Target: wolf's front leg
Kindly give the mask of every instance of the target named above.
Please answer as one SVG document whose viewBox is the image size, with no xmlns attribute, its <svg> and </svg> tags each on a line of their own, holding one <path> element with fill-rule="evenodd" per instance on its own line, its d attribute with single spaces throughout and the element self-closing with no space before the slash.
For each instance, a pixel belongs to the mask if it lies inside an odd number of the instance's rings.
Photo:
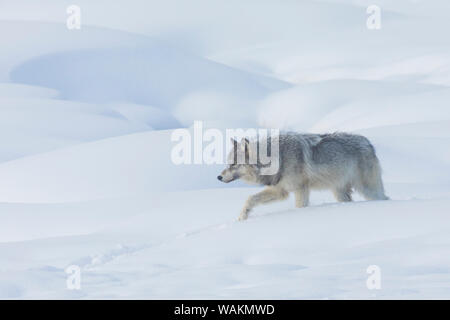
<svg viewBox="0 0 450 320">
<path fill-rule="evenodd" d="M 283 189 L 273 187 L 269 187 L 254 195 L 250 196 L 246 202 L 238 219 L 239 221 L 246 220 L 250 211 L 257 205 L 266 203 L 278 200 L 282 200 L 288 198 L 288 192 Z"/>
</svg>

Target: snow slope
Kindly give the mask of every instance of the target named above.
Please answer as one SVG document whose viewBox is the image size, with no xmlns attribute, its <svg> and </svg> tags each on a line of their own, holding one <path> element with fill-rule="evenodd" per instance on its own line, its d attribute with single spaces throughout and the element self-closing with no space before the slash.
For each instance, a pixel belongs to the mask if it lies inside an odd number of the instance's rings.
<svg viewBox="0 0 450 320">
<path fill-rule="evenodd" d="M 450 26 L 447 0 L 423 1 L 377 1 L 382 11 L 382 30 L 366 29 L 366 8 L 373 3 L 365 0 L 289 1 L 181 1 L 115 0 L 77 1 L 82 11 L 82 30 L 67 31 L 65 24 L 67 1 L 45 0 L 36 3 L 20 0 L 0 4 L 0 246 L 0 299 L 204 298 L 325 299 L 450 299 L 450 54 L 450 42 L 443 36 Z M 256 208 L 246 223 L 235 220 L 248 196 L 261 190 L 238 182 L 224 186 L 216 180 L 222 165 L 176 165 L 171 161 L 172 129 L 191 126 L 194 120 L 204 120 L 205 127 L 232 128 L 259 126 L 310 132 L 349 131 L 365 134 L 374 143 L 383 168 L 383 176 L 390 201 L 364 202 L 357 194 L 353 203 L 337 204 L 329 192 L 314 192 L 310 208 L 295 209 L 293 200 Z M 68 290 L 66 268 L 72 264 L 81 267 L 81 290 Z M 381 269 L 381 290 L 367 289 L 367 268 L 373 264 Z"/>
<path fill-rule="evenodd" d="M 24 222 L 18 231 L 32 239 L 2 243 L 1 293 L 4 298 L 273 298 L 438 298 L 447 297 L 450 279 L 450 261 L 445 252 L 450 244 L 448 217 L 449 198 L 429 200 L 397 200 L 379 203 L 336 204 L 327 201 L 328 197 L 315 197 L 314 206 L 306 209 L 292 209 L 293 201 L 260 209 L 249 222 L 239 223 L 232 220 L 246 197 L 253 189 L 217 189 L 155 195 L 112 202 L 100 202 L 48 205 L 2 205 L 2 211 L 7 208 Z M 65 286 L 65 267 L 75 264 L 82 268 L 82 288 L 78 291 L 69 291 Z M 382 272 L 382 291 L 369 291 L 366 287 L 366 270 L 369 265 L 379 265 Z M 52 228 L 42 229 L 37 235 L 35 225 L 43 220 L 52 222 Z"/>
</svg>

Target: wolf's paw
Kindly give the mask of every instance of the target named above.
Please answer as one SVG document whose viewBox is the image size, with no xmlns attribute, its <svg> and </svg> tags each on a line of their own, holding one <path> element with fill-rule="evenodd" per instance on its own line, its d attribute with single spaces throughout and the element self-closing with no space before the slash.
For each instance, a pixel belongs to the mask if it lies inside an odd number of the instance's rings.
<svg viewBox="0 0 450 320">
<path fill-rule="evenodd" d="M 242 214 L 238 217 L 238 221 L 244 221 L 248 219 L 248 214 L 246 213 L 240 213 Z"/>
</svg>

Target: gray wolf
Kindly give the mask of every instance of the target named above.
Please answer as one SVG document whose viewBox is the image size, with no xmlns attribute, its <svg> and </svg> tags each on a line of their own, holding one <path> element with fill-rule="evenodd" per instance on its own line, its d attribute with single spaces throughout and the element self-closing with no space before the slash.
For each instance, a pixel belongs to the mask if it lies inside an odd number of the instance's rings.
<svg viewBox="0 0 450 320">
<path fill-rule="evenodd" d="M 332 191 L 337 201 L 342 202 L 352 201 L 352 192 L 356 189 L 366 200 L 387 200 L 384 190 L 381 174 L 381 167 L 374 148 L 368 139 L 360 135 L 345 133 L 319 134 L 304 134 L 289 132 L 278 134 L 279 168 L 275 174 L 267 175 L 261 175 L 262 165 L 259 160 L 252 164 L 248 163 L 251 153 L 256 151 L 261 142 L 257 139 L 253 141 L 245 137 L 239 142 L 232 138 L 233 147 L 228 155 L 227 166 L 217 178 L 226 184 L 239 178 L 248 183 L 257 184 L 267 186 L 264 190 L 248 198 L 239 217 L 239 220 L 246 220 L 250 211 L 257 205 L 286 199 L 290 192 L 294 192 L 296 207 L 306 207 L 309 203 L 310 190 L 327 189 Z M 237 152 L 245 152 L 245 160 L 243 164 L 237 161 Z M 272 138 L 268 138 L 268 143 L 264 144 L 270 150 L 270 142 Z"/>
</svg>

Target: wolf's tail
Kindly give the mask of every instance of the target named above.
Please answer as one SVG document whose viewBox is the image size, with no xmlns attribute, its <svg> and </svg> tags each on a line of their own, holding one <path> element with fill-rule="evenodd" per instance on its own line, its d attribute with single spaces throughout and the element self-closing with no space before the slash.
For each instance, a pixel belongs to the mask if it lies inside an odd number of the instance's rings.
<svg viewBox="0 0 450 320">
<path fill-rule="evenodd" d="M 357 191 L 358 191 L 368 200 L 388 200 L 390 199 L 386 196 L 382 179 L 382 172 L 381 167 L 379 161 L 377 157 L 374 153 L 369 161 L 365 161 L 360 167 L 361 168 L 360 175 L 360 181 L 356 187 Z"/>
</svg>

